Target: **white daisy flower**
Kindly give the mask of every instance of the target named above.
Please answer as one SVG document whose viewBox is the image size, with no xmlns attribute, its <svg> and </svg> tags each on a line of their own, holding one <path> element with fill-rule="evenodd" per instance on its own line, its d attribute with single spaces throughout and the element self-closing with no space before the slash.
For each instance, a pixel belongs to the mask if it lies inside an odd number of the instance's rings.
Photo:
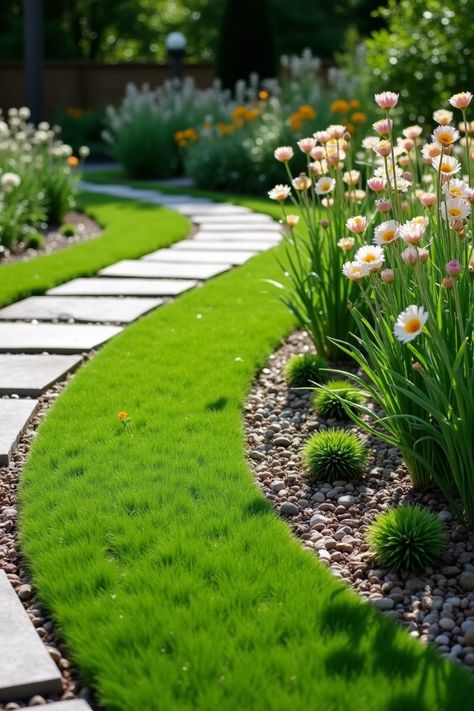
<svg viewBox="0 0 474 711">
<path fill-rule="evenodd" d="M 343 274 L 348 278 L 354 281 L 360 280 L 362 278 L 368 275 L 371 267 L 367 264 L 360 262 L 353 261 L 344 263 L 342 270 Z"/>
<path fill-rule="evenodd" d="M 325 195 L 333 191 L 335 187 L 336 183 L 335 179 L 330 177 L 325 176 L 320 178 L 315 185 L 315 192 L 319 195 Z"/>
<path fill-rule="evenodd" d="M 369 267 L 370 271 L 375 271 L 381 267 L 385 259 L 383 249 L 381 246 L 366 245 L 360 248 L 355 255 L 355 261 L 365 264 Z"/>
<path fill-rule="evenodd" d="M 442 155 L 432 158 L 432 165 L 435 170 L 441 172 L 441 174 L 451 176 L 449 175 L 454 175 L 460 171 L 462 166 L 454 157 L 445 155 L 441 156 Z"/>
<path fill-rule="evenodd" d="M 429 314 L 421 307 L 415 305 L 411 305 L 400 313 L 394 327 L 394 336 L 403 343 L 408 343 L 418 336 L 421 332 L 428 318 Z"/>
<path fill-rule="evenodd" d="M 290 196 L 291 192 L 291 188 L 287 185 L 279 184 L 269 191 L 268 190 L 268 195 L 270 199 L 275 200 L 279 202 L 283 202 L 285 200 Z"/>
<path fill-rule="evenodd" d="M 451 221 L 456 220 L 464 220 L 471 214 L 471 207 L 469 203 L 462 198 L 447 198 L 440 206 L 440 212 L 443 218 L 443 219 Z"/>
<path fill-rule="evenodd" d="M 374 229 L 374 236 L 373 240 L 374 244 L 381 246 L 394 242 L 398 237 L 398 231 L 399 225 L 397 221 L 393 220 L 382 222 L 382 223 Z"/>
</svg>

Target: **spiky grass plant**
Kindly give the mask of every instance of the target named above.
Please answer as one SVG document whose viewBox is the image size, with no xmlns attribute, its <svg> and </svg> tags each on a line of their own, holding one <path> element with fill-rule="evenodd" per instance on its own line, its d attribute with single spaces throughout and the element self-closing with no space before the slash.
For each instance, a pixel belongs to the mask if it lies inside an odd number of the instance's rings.
<svg viewBox="0 0 474 711">
<path fill-rule="evenodd" d="M 341 428 L 334 428 L 319 432 L 312 436 L 305 445 L 303 452 L 304 459 L 309 471 L 309 479 L 313 481 L 319 481 L 352 480 L 360 478 L 366 462 L 368 452 L 365 446 L 356 434 Z"/>
<path fill-rule="evenodd" d="M 334 418 L 340 420 L 347 418 L 354 409 L 351 405 L 357 405 L 362 403 L 365 398 L 365 393 L 348 380 L 340 379 L 328 382 L 324 387 L 320 387 L 316 389 L 313 397 L 313 405 L 317 414 L 325 418 Z"/>
<path fill-rule="evenodd" d="M 323 356 L 313 353 L 304 353 L 291 358 L 286 365 L 284 370 L 285 376 L 292 387 L 307 387 L 322 382 L 327 379 L 327 373 L 323 370 L 329 367 L 328 362 Z"/>
<path fill-rule="evenodd" d="M 367 540 L 378 562 L 388 569 L 395 571 L 417 572 L 435 563 L 439 560 L 445 539 L 443 524 L 438 517 L 419 505 L 410 505 L 406 504 L 378 516 L 369 527 L 367 531 Z"/>
</svg>

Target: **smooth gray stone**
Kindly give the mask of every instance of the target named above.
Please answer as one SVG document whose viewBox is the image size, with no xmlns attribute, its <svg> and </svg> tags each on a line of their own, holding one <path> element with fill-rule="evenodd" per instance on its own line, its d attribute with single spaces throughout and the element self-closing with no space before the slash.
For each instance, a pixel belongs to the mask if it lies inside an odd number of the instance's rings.
<svg viewBox="0 0 474 711">
<path fill-rule="evenodd" d="M 225 240 L 217 238 L 213 239 L 185 240 L 175 244 L 172 248 L 173 251 L 221 251 L 240 252 L 242 251 L 247 253 L 251 250 L 257 253 L 274 247 L 279 243 L 274 240 L 257 240 L 253 241 L 245 240 Z"/>
<path fill-rule="evenodd" d="M 41 355 L 2 355 L 0 357 L 0 395 L 16 394 L 22 396 L 36 397 L 60 379 L 64 375 L 78 366 L 82 360 L 81 356 Z"/>
<path fill-rule="evenodd" d="M 47 711 L 92 711 L 88 703 L 82 699 L 74 699 L 72 700 L 62 701 L 50 704 L 47 705 Z"/>
<path fill-rule="evenodd" d="M 107 278 L 78 278 L 54 288 L 46 293 L 53 295 L 71 295 L 124 296 L 174 296 L 182 293 L 197 285 L 195 281 L 188 280 L 144 279 L 133 279 L 123 278 L 117 279 Z"/>
<path fill-rule="evenodd" d="M 210 202 L 209 206 L 203 205 L 198 206 L 194 205 L 176 205 L 175 209 L 182 214 L 193 219 L 193 218 L 205 215 L 229 215 L 236 216 L 252 214 L 248 208 L 228 205 L 215 205 Z"/>
<path fill-rule="evenodd" d="M 198 279 L 205 280 L 222 273 L 228 270 L 231 265 L 213 264 L 204 265 L 200 264 L 195 265 L 189 264 L 164 264 L 153 262 L 144 262 L 140 260 L 123 260 L 100 271 L 99 274 L 104 277 L 156 278 Z"/>
<path fill-rule="evenodd" d="M 227 251 L 223 250 L 205 251 L 187 249 L 183 250 L 169 249 L 163 249 L 152 253 L 142 258 L 143 261 L 162 262 L 185 263 L 221 264 L 229 266 L 242 264 L 257 253 L 254 251 Z"/>
<path fill-rule="evenodd" d="M 47 321 L 54 320 L 65 321 L 106 322 L 129 323 L 161 304 L 162 300 L 156 299 L 121 298 L 107 297 L 65 297 L 41 296 L 26 299 L 0 310 L 0 320 L 34 320 Z"/>
<path fill-rule="evenodd" d="M 234 230 L 225 231 L 217 230 L 205 230 L 204 229 L 196 232 L 193 236 L 194 240 L 208 239 L 227 241 L 236 240 L 240 241 L 244 240 L 249 241 L 256 241 L 260 240 L 277 243 L 281 241 L 283 237 L 282 233 L 275 229 L 267 231 L 254 230 L 256 229 L 242 231 Z"/>
<path fill-rule="evenodd" d="M 18 698 L 28 698 L 36 694 L 46 695 L 62 691 L 61 674 L 43 644 L 28 616 L 4 572 L 0 570 L 0 701 L 9 701 Z"/>
<path fill-rule="evenodd" d="M 259 224 L 269 224 L 275 226 L 275 221 L 269 216 L 261 213 L 233 214 L 211 214 L 203 212 L 195 213 L 193 217 L 193 222 L 204 222 L 220 224 L 231 226 L 235 223 L 241 223 L 245 230 L 245 225 Z"/>
<path fill-rule="evenodd" d="M 38 404 L 37 400 L 0 399 L 0 466 L 8 465 L 12 452 L 22 435 L 27 425 L 37 408 Z M 0 625 L 0 640 L 2 632 L 1 625 Z M 1 663 L 0 661 L 0 680 L 1 678 Z M 0 659 L 1 657 L 1 641 L 0 643 Z M 1 617 L 1 608 L 0 610 L 0 619 Z"/>
<path fill-rule="evenodd" d="M 60 324 L 0 323 L 0 352 L 7 353 L 37 353 L 46 352 L 63 354 L 80 353 L 95 348 L 119 333 L 122 329 L 116 326 Z"/>
</svg>

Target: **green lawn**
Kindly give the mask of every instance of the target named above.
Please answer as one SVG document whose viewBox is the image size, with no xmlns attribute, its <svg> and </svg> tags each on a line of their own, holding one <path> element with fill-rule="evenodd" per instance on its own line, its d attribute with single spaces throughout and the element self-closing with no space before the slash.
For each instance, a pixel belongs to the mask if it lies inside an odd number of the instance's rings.
<svg viewBox="0 0 474 711">
<path fill-rule="evenodd" d="M 187 294 L 130 326 L 81 369 L 41 426 L 21 483 L 21 542 L 42 602 L 50 608 L 85 679 L 107 711 L 363 711 L 463 711 L 472 708 L 474 680 L 459 667 L 445 663 L 434 650 L 424 648 L 336 581 L 326 569 L 300 547 L 260 494 L 245 463 L 242 408 L 253 377 L 271 352 L 295 324 L 264 279 L 280 277 L 273 253 L 267 253 Z M 126 240 L 149 224 L 150 212 L 137 215 L 132 230 L 119 227 L 124 204 L 117 201 L 116 216 L 109 198 L 108 217 L 119 239 Z M 131 436 L 116 418 L 120 410 L 128 411 L 133 423 Z"/>
</svg>

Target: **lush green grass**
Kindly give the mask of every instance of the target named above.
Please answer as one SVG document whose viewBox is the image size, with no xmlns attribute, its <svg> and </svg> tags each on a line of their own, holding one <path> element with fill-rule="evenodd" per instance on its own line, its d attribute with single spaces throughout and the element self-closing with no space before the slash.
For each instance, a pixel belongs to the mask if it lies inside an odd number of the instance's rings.
<svg viewBox="0 0 474 711">
<path fill-rule="evenodd" d="M 21 483 L 21 540 L 43 603 L 50 608 L 85 678 L 108 711 L 284 711 L 316 710 L 425 711 L 471 709 L 474 683 L 462 669 L 445 663 L 434 650 L 423 648 L 339 584 L 313 556 L 303 551 L 258 492 L 245 462 L 241 410 L 254 373 L 294 323 L 263 278 L 276 278 L 280 272 L 272 254 L 264 254 L 160 309 L 125 330 L 76 375 L 41 427 Z M 126 410 L 132 419 L 132 436 L 117 420 L 117 411 Z"/>
<path fill-rule="evenodd" d="M 56 285 L 76 277 L 93 275 L 100 269 L 121 259 L 128 258 L 135 258 L 184 238 L 189 230 L 189 221 L 184 217 L 167 209 L 128 200 L 120 200 L 96 194 L 83 194 L 81 198 L 81 206 L 100 223 L 106 226 L 101 236 L 96 239 L 77 244 L 47 256 L 40 256 L 28 261 L 0 266 L 0 307 L 30 295 L 42 293 Z"/>
</svg>

